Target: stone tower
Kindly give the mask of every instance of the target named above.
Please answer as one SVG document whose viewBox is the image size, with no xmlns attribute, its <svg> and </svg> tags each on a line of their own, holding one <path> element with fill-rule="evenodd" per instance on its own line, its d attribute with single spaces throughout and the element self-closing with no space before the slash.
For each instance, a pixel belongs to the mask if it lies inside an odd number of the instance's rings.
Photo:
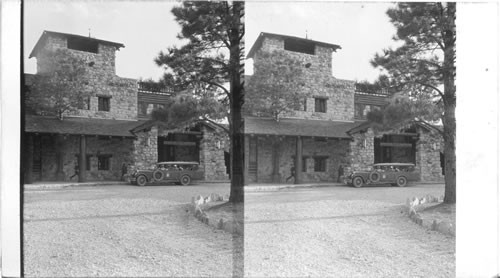
<svg viewBox="0 0 500 278">
<path fill-rule="evenodd" d="M 44 31 L 31 53 L 29 58 L 35 57 L 37 60 L 37 74 L 43 74 L 51 69 L 47 69 L 46 56 L 47 51 L 53 51 L 57 49 L 68 49 L 68 54 L 83 60 L 90 67 L 92 67 L 92 71 L 98 75 L 105 76 L 114 75 L 116 74 L 115 63 L 115 52 L 124 46 L 123 44 L 119 43 L 96 39 L 94 38 L 76 35 L 49 31 Z"/>
<path fill-rule="evenodd" d="M 287 116 L 296 118 L 326 120 L 341 121 L 354 121 L 354 81 L 337 79 L 332 76 L 332 53 L 342 48 L 338 45 L 290 36 L 267 33 L 262 32 L 248 53 L 247 58 L 252 58 L 254 66 L 260 63 L 269 63 L 270 61 L 262 59 L 261 53 L 266 52 L 271 53 L 276 51 L 282 52 L 286 57 L 297 61 L 304 67 L 302 71 L 305 76 L 306 83 L 304 87 L 304 92 L 307 96 L 303 109 L 295 111 Z"/>
</svg>

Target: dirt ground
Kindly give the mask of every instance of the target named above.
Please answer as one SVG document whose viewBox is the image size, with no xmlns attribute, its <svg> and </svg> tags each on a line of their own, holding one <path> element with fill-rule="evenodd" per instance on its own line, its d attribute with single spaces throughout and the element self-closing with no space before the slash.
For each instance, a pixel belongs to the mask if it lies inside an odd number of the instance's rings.
<svg viewBox="0 0 500 278">
<path fill-rule="evenodd" d="M 416 188 L 410 189 L 411 193 L 399 189 L 379 188 L 362 191 L 346 188 L 260 193 L 246 196 L 245 203 L 245 276 L 250 277 L 455 277 L 455 238 L 450 236 L 426 229 L 412 222 L 404 212 L 404 197 L 399 205 L 388 193 L 392 191 L 403 196 L 414 196 Z"/>
</svg>

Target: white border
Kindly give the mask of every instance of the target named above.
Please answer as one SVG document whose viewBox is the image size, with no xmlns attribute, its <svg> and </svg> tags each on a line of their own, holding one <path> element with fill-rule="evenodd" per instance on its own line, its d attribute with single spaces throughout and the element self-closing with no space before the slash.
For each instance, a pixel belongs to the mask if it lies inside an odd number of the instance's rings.
<svg viewBox="0 0 500 278">
<path fill-rule="evenodd" d="M 20 181 L 19 177 L 20 161 L 20 65 L 20 2 L 16 0 L 1 1 L 1 52 L 1 97 L 1 109 L 0 174 L 1 196 L 1 273 L 2 277 L 17 277 L 21 276 L 20 253 Z"/>
<path fill-rule="evenodd" d="M 498 78 L 499 68 L 499 5 L 495 2 L 487 3 L 457 3 L 457 107 L 456 111 L 457 127 L 457 224 L 456 277 L 494 277 L 500 273 L 499 264 L 499 197 L 498 177 L 499 169 L 499 131 L 498 127 L 499 113 L 499 82 Z"/>
</svg>

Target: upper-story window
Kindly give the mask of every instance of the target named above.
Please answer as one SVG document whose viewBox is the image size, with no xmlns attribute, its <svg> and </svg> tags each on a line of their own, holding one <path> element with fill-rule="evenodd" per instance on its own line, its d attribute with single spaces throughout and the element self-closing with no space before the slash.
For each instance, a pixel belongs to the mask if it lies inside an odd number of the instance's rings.
<svg viewBox="0 0 500 278">
<path fill-rule="evenodd" d="M 150 105 L 146 102 L 141 101 L 138 103 L 138 107 L 139 115 L 143 116 L 147 115 L 148 111 L 148 105 Z"/>
<path fill-rule="evenodd" d="M 94 53 L 98 53 L 98 44 L 96 41 L 87 39 L 69 37 L 67 39 L 67 45 L 68 49 L 70 49 Z"/>
<path fill-rule="evenodd" d="M 367 114 L 371 111 L 378 110 L 381 108 L 380 106 L 376 105 L 362 104 L 359 103 L 355 104 L 355 118 L 360 119 L 366 119 Z"/>
<path fill-rule="evenodd" d="M 110 101 L 111 97 L 107 96 L 99 96 L 98 99 L 98 111 L 110 111 Z"/>
<path fill-rule="evenodd" d="M 327 99 L 325 98 L 315 98 L 315 112 L 326 113 L 327 111 Z"/>
<path fill-rule="evenodd" d="M 313 55 L 315 55 L 315 44 L 312 42 L 301 40 L 294 39 L 290 38 L 288 38 L 284 40 L 284 49 L 290 51 L 308 54 Z"/>
</svg>

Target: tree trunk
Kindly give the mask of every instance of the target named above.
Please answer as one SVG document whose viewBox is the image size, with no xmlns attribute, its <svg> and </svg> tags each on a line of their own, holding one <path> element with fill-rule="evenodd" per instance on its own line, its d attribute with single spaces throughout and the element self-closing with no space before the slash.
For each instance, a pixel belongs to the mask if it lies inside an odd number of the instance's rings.
<svg viewBox="0 0 500 278">
<path fill-rule="evenodd" d="M 235 18 L 234 26 L 229 30 L 230 48 L 230 59 L 229 63 L 230 77 L 230 87 L 231 129 L 231 158 L 232 162 L 231 169 L 231 188 L 229 201 L 233 203 L 243 203 L 244 199 L 244 179 L 243 175 L 244 169 L 243 165 L 244 157 L 244 124 L 241 111 L 244 99 L 244 93 L 241 81 L 240 51 L 240 34 L 239 30 L 240 20 L 239 16 L 244 4 L 241 2 L 233 2 L 232 13 Z"/>
<path fill-rule="evenodd" d="M 444 145 L 445 167 L 445 190 L 444 203 L 456 203 L 456 148 L 455 144 L 456 136 L 456 120 L 455 116 L 456 100 L 455 74 L 456 70 L 454 62 L 455 58 L 455 21 L 454 17 L 455 13 L 455 3 L 447 3 L 448 7 L 448 12 L 447 19 L 450 20 L 443 31 L 444 51 L 443 75 L 444 89 L 443 97 L 444 105 L 443 125 L 444 131 Z"/>
</svg>

